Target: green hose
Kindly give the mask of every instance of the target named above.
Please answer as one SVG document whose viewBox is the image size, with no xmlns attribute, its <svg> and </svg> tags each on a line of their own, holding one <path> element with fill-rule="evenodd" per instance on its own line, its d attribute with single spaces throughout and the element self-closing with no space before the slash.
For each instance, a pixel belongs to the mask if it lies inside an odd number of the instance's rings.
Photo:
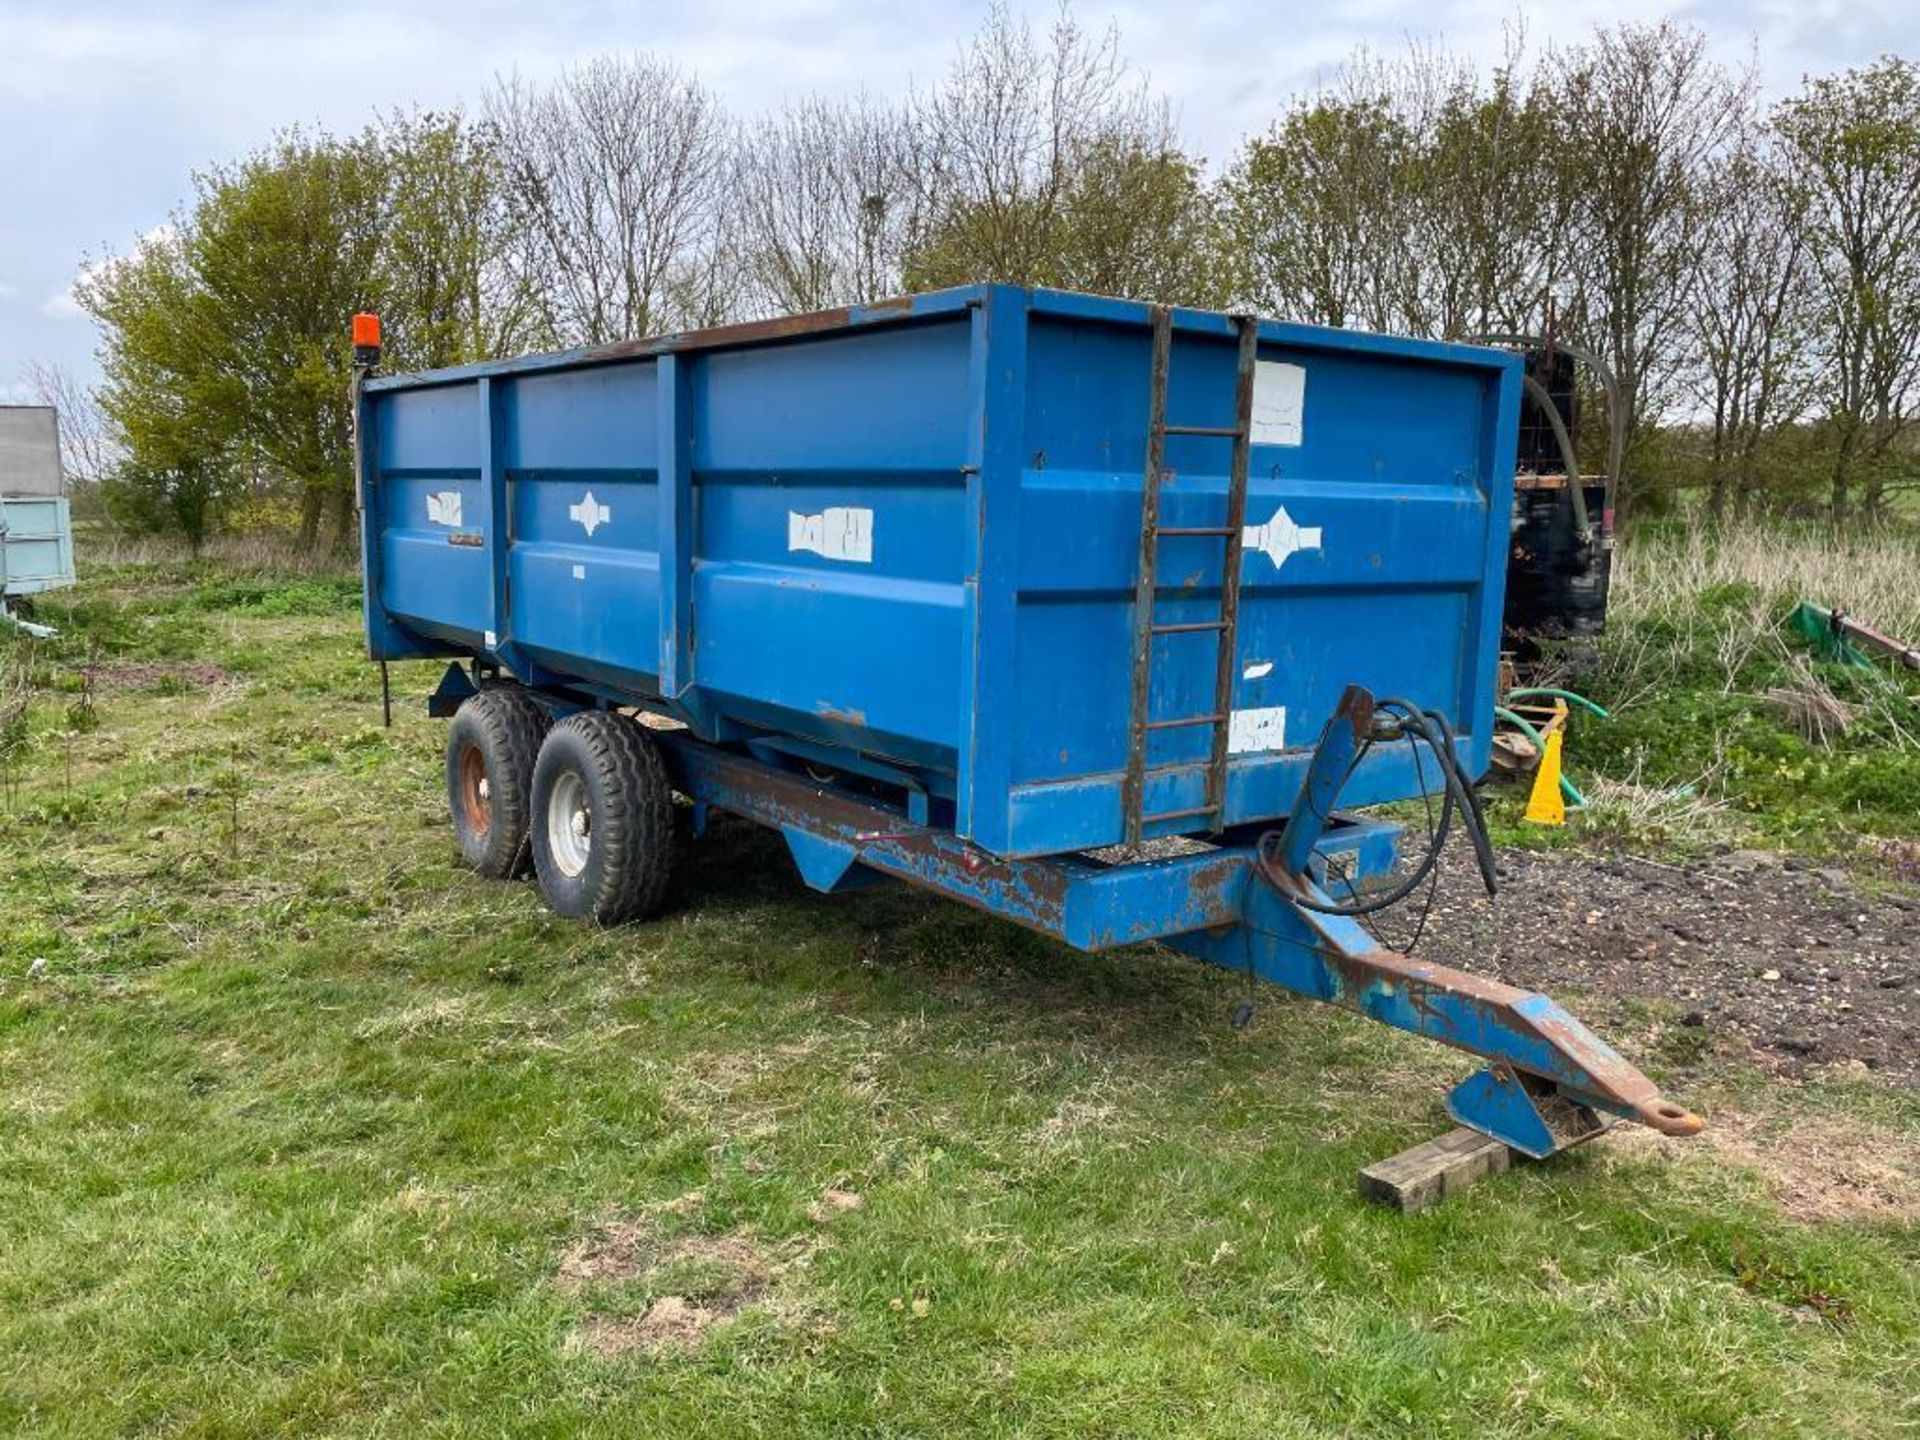
<svg viewBox="0 0 1920 1440">
<path fill-rule="evenodd" d="M 1611 719 L 1610 713 L 1595 702 L 1568 690 L 1548 687 L 1517 688 L 1507 693 L 1508 701 L 1541 696 L 1560 699 L 1583 708 L 1600 719 Z"/>
<path fill-rule="evenodd" d="M 1503 719 L 1517 728 L 1538 747 L 1543 756 L 1545 752 L 1546 741 L 1537 728 L 1530 722 L 1509 708 L 1502 706 L 1495 706 L 1496 717 Z M 1576 808 L 1584 808 L 1586 803 L 1584 797 L 1563 770 L 1560 779 L 1561 788 L 1568 803 Z M 1515 695 L 1526 693 L 1548 693 L 1515 691 Z"/>
</svg>

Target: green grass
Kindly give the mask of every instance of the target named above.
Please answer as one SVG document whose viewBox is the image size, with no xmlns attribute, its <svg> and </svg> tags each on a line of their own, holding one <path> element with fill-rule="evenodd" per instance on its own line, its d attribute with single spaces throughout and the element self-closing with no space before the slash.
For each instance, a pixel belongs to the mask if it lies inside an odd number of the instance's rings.
<svg viewBox="0 0 1920 1440">
<path fill-rule="evenodd" d="M 1362 1203 L 1356 1168 L 1436 1132 L 1457 1056 L 1318 1006 L 1267 996 L 1246 1032 L 1226 1025 L 1241 983 L 1150 947 L 1091 958 L 908 890 L 826 900 L 799 885 L 776 837 L 728 826 L 686 852 L 674 908 L 658 923 L 599 933 L 548 916 L 531 886 L 486 883 L 456 867 L 424 666 L 396 671 L 397 724 L 383 731 L 348 584 L 146 569 L 107 572 L 41 609 L 68 633 L 27 660 L 41 682 L 0 844 L 0 1434 L 334 1434 L 1882 1436 L 1919 1426 L 1920 1229 L 1896 1218 L 1804 1225 L 1779 1211 L 1764 1180 L 1699 1148 L 1604 1141 L 1410 1220 Z M 702 1304 L 729 1287 L 686 1243 L 696 1236 L 750 1251 L 764 1283 L 749 1306 L 687 1347 L 604 1354 L 579 1338 L 634 1319 L 668 1293 Z M 1816 1085 L 1790 1096 L 1733 1076 L 1685 1098 L 1855 1118 L 1897 1147 L 1920 1139 L 1913 1097 Z M 215 660 L 228 674 L 211 692 L 143 672 L 141 689 L 96 688 L 91 729 L 75 723 L 70 665 L 85 658 Z M 564 1269 L 612 1225 L 644 1234 L 658 1258 L 579 1284 Z M 865 1203 L 814 1218 L 829 1186 Z"/>
</svg>

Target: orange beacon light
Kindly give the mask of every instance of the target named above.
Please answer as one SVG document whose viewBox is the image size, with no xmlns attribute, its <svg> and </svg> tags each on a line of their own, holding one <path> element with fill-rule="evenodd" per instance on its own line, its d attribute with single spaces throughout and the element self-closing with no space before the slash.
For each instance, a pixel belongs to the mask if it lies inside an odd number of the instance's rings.
<svg viewBox="0 0 1920 1440">
<path fill-rule="evenodd" d="M 351 325 L 352 342 L 356 364 L 371 366 L 379 362 L 381 347 L 381 327 L 379 317 L 374 313 L 361 312 L 353 315 Z"/>
</svg>

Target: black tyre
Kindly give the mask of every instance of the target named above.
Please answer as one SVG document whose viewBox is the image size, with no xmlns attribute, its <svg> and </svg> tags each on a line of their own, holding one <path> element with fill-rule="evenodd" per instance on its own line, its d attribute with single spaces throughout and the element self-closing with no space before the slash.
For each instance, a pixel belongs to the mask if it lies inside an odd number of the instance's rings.
<svg viewBox="0 0 1920 1440">
<path fill-rule="evenodd" d="M 515 686 L 491 686 L 464 701 L 451 723 L 446 760 L 448 792 L 453 825 L 465 862 L 484 875 L 502 879 L 526 872 L 529 859 L 528 836 L 532 779 L 541 742 L 550 722 L 546 711 L 532 696 Z"/>
<path fill-rule="evenodd" d="M 563 915 L 611 926 L 658 911 L 665 898 L 672 852 L 673 816 L 671 790 L 657 746 L 634 720 L 611 712 L 592 711 L 575 714 L 553 728 L 540 748 L 532 785 L 532 856 L 541 890 L 553 909 Z"/>
</svg>

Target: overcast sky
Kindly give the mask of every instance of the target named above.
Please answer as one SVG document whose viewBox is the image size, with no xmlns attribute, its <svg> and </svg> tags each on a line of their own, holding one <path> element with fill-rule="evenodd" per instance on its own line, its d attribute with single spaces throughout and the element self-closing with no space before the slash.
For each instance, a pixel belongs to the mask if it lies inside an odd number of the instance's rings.
<svg viewBox="0 0 1920 1440">
<path fill-rule="evenodd" d="M 92 372 L 93 329 L 67 296 L 84 254 L 126 248 L 183 198 L 193 168 L 241 154 L 295 121 L 348 132 L 385 107 L 472 105 L 501 72 L 541 78 L 593 53 L 646 48 L 693 68 L 740 113 L 753 113 L 805 93 L 899 93 L 940 73 L 982 18 L 986 0 L 654 0 L 646 4 L 588 0 L 284 0 L 0 0 L 0 392 L 34 359 Z M 1216 163 L 1269 122 L 1290 95 L 1312 90 L 1357 45 L 1396 50 L 1412 39 L 1435 40 L 1483 61 L 1499 57 L 1507 30 L 1523 20 L 1532 48 L 1578 42 L 1596 22 L 1671 18 L 1703 28 L 1722 57 L 1739 65 L 1758 49 L 1765 86 L 1773 94 L 1794 88 L 1800 77 L 1914 47 L 1916 0 L 1471 0 L 1191 0 L 1159 5 L 1080 2 L 1075 12 L 1089 29 L 1117 21 L 1128 58 L 1177 104 L 1189 142 Z M 1043 26 L 1053 11 L 1050 0 L 1019 5 Z"/>
</svg>

